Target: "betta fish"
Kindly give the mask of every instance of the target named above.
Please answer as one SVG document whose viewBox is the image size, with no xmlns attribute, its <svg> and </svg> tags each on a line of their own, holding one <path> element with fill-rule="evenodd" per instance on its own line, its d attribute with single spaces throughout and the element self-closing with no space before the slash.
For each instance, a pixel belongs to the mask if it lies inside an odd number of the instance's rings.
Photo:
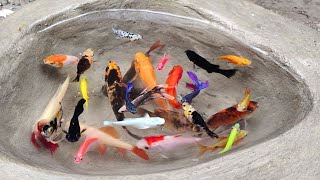
<svg viewBox="0 0 320 180">
<path fill-rule="evenodd" d="M 191 103 L 192 99 L 196 97 L 200 92 L 203 89 L 208 87 L 209 86 L 209 82 L 208 81 L 201 83 L 200 82 L 197 76 L 194 72 L 188 71 L 187 73 L 189 77 L 193 80 L 194 84 L 195 85 L 191 86 L 187 84 L 187 86 L 191 87 L 195 90 L 192 93 L 188 94 L 185 96 L 181 98 L 181 102 L 186 102 Z"/>
<path fill-rule="evenodd" d="M 94 59 L 94 53 L 93 49 L 90 48 L 85 51 L 84 51 L 82 56 L 79 61 L 77 67 L 77 75 L 75 79 L 72 81 L 76 82 L 79 82 L 80 78 L 81 75 L 90 68 L 92 63 L 93 63 Z"/>
<path fill-rule="evenodd" d="M 113 33 L 117 36 L 117 39 L 121 39 L 119 38 L 124 39 L 122 38 L 127 39 L 129 39 L 131 42 L 142 39 L 142 36 L 139 34 L 134 33 L 125 31 L 120 29 L 116 29 L 112 28 Z"/>
<path fill-rule="evenodd" d="M 231 55 L 226 55 L 224 56 L 220 56 L 216 59 L 222 60 L 226 60 L 230 62 L 231 63 L 241 66 L 250 65 L 251 63 L 252 62 L 248 59 L 243 57 Z"/>
<path fill-rule="evenodd" d="M 167 56 L 166 54 L 165 52 L 163 57 L 158 64 L 157 67 L 158 70 L 162 70 L 167 62 L 168 60 L 169 62 L 170 56 L 170 52 Z"/>
<path fill-rule="evenodd" d="M 199 55 L 195 52 L 190 50 L 186 50 L 185 52 L 190 61 L 191 61 L 196 65 L 201 68 L 205 70 L 209 73 L 216 72 L 214 73 L 219 73 L 223 75 L 228 78 L 232 77 L 236 72 L 238 70 L 233 69 L 229 70 L 220 69 L 220 66 L 218 65 L 213 64 L 208 61 L 204 58 Z"/>
<path fill-rule="evenodd" d="M 46 64 L 59 68 L 61 68 L 69 66 L 72 64 L 77 63 L 79 62 L 79 58 L 74 56 L 59 54 L 55 55 L 52 55 L 44 59 L 43 60 L 44 64 Z"/>
<path fill-rule="evenodd" d="M 180 104 L 177 100 L 177 94 L 176 89 L 179 82 L 181 78 L 183 73 L 183 69 L 181 66 L 177 65 L 175 66 L 174 66 L 170 72 L 169 71 L 168 77 L 166 81 L 166 83 L 168 86 L 169 87 L 165 89 L 166 93 L 167 93 L 175 98 L 171 100 L 168 100 L 169 103 L 173 108 L 180 109 L 182 108 Z"/>
<path fill-rule="evenodd" d="M 232 129 L 228 138 L 226 145 L 223 150 L 218 153 L 221 154 L 226 152 L 230 149 L 237 138 L 238 135 L 240 131 L 240 127 L 239 123 L 236 123 L 232 128 Z"/>
</svg>

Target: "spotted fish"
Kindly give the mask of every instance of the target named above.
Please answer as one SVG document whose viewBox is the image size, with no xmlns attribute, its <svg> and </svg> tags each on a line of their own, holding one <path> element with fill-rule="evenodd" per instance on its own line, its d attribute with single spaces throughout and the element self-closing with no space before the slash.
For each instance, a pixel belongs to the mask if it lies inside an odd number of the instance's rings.
<svg viewBox="0 0 320 180">
<path fill-rule="evenodd" d="M 116 29 L 112 28 L 112 30 L 117 37 L 117 39 L 129 39 L 131 42 L 142 39 L 142 36 L 139 34 L 134 33 L 125 31 L 120 29 Z"/>
</svg>

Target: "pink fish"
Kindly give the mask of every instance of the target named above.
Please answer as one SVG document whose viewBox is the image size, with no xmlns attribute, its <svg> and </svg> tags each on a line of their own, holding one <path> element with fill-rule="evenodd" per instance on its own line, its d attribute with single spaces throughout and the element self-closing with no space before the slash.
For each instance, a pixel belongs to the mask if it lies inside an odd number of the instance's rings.
<svg viewBox="0 0 320 180">
<path fill-rule="evenodd" d="M 97 141 L 99 139 L 97 138 L 85 138 L 87 139 L 83 142 L 78 150 L 78 151 L 74 159 L 74 163 L 79 164 L 80 164 L 80 163 L 84 156 L 87 152 L 89 148 L 92 144 L 93 143 Z"/>
<path fill-rule="evenodd" d="M 158 71 L 159 70 L 162 70 L 167 62 L 168 60 L 169 62 L 170 57 L 170 53 L 168 53 L 167 57 L 165 52 L 163 57 L 164 58 L 162 58 L 157 66 Z"/>
</svg>

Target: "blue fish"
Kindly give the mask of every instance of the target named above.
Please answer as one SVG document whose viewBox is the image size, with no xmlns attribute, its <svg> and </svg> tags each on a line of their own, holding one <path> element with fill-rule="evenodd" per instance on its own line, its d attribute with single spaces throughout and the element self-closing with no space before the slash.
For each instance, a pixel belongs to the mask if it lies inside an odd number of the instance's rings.
<svg viewBox="0 0 320 180">
<path fill-rule="evenodd" d="M 126 94 L 125 101 L 127 110 L 134 114 L 138 111 L 137 110 L 136 108 L 129 98 L 129 94 L 131 91 L 133 87 L 133 83 L 128 83 L 127 86 L 126 90 Z"/>
<path fill-rule="evenodd" d="M 199 80 L 197 76 L 194 72 L 190 71 L 187 72 L 187 73 L 190 78 L 194 83 L 193 85 L 188 85 L 187 83 L 187 86 L 191 86 L 193 90 L 194 91 L 181 98 L 181 96 L 180 96 L 182 104 L 184 102 L 192 103 L 191 102 L 193 99 L 194 98 L 199 94 L 201 90 L 207 88 L 209 86 L 209 82 L 207 81 L 206 81 L 202 83 Z"/>
</svg>

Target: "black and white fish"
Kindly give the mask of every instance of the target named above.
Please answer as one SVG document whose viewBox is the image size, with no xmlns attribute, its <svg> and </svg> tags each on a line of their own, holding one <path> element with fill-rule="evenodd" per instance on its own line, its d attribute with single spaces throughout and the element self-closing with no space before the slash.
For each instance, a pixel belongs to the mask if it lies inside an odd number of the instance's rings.
<svg viewBox="0 0 320 180">
<path fill-rule="evenodd" d="M 142 39 L 142 36 L 139 34 L 134 33 L 125 31 L 120 29 L 116 29 L 112 28 L 112 31 L 117 35 L 117 39 L 123 38 L 122 39 L 126 38 L 124 39 L 129 39 L 131 42 Z"/>
</svg>

